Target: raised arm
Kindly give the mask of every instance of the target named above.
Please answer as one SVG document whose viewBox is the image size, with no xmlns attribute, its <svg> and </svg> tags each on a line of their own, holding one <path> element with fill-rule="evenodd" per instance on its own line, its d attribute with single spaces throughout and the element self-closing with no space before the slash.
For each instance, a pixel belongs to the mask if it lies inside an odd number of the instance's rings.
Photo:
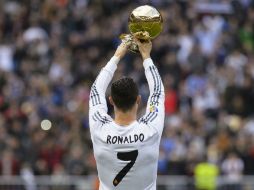
<svg viewBox="0 0 254 190">
<path fill-rule="evenodd" d="M 139 46 L 139 50 L 141 54 L 144 61 L 143 60 L 143 65 L 145 70 L 145 74 L 148 82 L 150 94 L 148 100 L 145 115 L 140 119 L 140 123 L 141 121 L 149 126 L 154 127 L 161 135 L 164 125 L 165 110 L 164 105 L 165 97 L 164 88 L 160 75 L 157 68 L 150 57 L 150 53 L 152 48 L 152 46 L 151 42 L 147 43 L 143 43 L 137 42 Z"/>
<path fill-rule="evenodd" d="M 105 94 L 108 86 L 112 79 L 115 71 L 117 69 L 117 65 L 120 60 L 125 54 L 127 50 L 127 46 L 124 44 L 120 44 L 122 45 L 119 45 L 114 55 L 106 65 L 107 66 L 103 67 L 97 78 L 93 84 L 91 88 L 90 94 L 89 105 L 89 119 L 90 127 L 92 127 L 95 125 L 106 124 L 104 123 L 110 122 L 111 119 L 109 115 L 108 117 L 107 111 L 108 111 Z"/>
<path fill-rule="evenodd" d="M 90 94 L 90 98 L 89 103 L 90 111 L 97 110 L 99 109 L 102 110 L 107 113 L 107 106 L 106 102 L 105 93 L 110 82 L 111 81 L 115 71 L 117 67 L 117 65 L 120 59 L 117 57 L 113 56 L 110 60 L 106 65 L 107 66 L 103 67 L 101 71 L 93 84 L 91 88 Z"/>
</svg>

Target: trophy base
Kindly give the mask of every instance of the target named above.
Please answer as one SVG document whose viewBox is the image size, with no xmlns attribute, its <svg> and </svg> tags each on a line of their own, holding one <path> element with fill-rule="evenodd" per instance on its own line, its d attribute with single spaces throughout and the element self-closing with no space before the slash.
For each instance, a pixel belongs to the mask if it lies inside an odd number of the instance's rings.
<svg viewBox="0 0 254 190">
<path fill-rule="evenodd" d="M 135 43 L 133 39 L 133 35 L 129 34 L 121 34 L 120 36 L 120 40 L 121 39 L 123 43 L 128 44 L 130 43 L 130 45 L 128 49 L 130 51 L 135 53 L 139 53 L 139 49 L 137 44 Z"/>
<path fill-rule="evenodd" d="M 134 37 L 138 39 L 141 43 L 145 43 L 149 41 L 150 39 L 151 41 L 151 39 L 148 32 L 146 31 L 139 31 L 141 32 L 137 32 L 134 34 L 121 34 L 120 36 L 120 40 L 121 38 L 122 42 L 127 44 L 130 43 L 129 50 L 136 53 L 139 53 L 139 49 L 137 44 L 134 41 Z"/>
</svg>

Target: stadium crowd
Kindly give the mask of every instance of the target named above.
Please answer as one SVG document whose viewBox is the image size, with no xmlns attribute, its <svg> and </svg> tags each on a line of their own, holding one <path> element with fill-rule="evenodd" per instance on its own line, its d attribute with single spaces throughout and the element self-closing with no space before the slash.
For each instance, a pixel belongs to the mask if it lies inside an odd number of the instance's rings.
<svg viewBox="0 0 254 190">
<path fill-rule="evenodd" d="M 159 174 L 182 175 L 193 175 L 197 163 L 205 160 L 218 166 L 221 174 L 240 176 L 244 174 L 254 175 L 254 22 L 254 0 L 210 0 L 204 1 L 142 0 L 136 1 L 118 0 L 0 0 L 0 175 L 15 175 L 29 171 L 35 175 L 61 174 L 82 175 L 97 173 L 90 139 L 88 119 L 88 102 L 91 85 L 102 67 L 110 58 L 119 43 L 119 34 L 128 32 L 128 16 L 135 7 L 148 3 L 158 8 L 163 15 L 164 27 L 162 34 L 154 40 L 152 56 L 158 67 L 164 82 L 166 93 L 165 107 L 166 111 L 165 127 L 161 143 L 158 170 Z M 132 76 L 139 85 L 143 101 L 140 110 L 140 115 L 143 114 L 149 92 L 142 65 L 142 61 L 139 55 L 130 53 L 120 62 L 116 75 L 116 79 L 125 75 Z M 45 118 L 52 122 L 52 129 L 42 131 L 41 122 Z M 112 106 L 108 111 L 112 114 Z"/>
</svg>

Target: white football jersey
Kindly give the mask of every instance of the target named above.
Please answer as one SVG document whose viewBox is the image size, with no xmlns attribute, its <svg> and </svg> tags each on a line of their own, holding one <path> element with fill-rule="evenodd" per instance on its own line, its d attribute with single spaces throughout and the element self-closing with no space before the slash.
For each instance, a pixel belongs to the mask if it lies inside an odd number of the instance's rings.
<svg viewBox="0 0 254 190">
<path fill-rule="evenodd" d="M 139 121 L 135 121 L 127 126 L 119 126 L 114 121 L 107 113 L 107 106 L 105 96 L 106 90 L 110 82 L 117 67 L 119 60 L 117 57 L 112 57 L 111 59 L 99 74 L 91 89 L 89 105 L 89 118 L 91 135 L 100 183 L 100 190 L 156 190 L 157 166 L 159 151 L 159 145 L 164 123 L 164 101 L 165 97 L 164 92 L 164 88 L 159 74 L 157 69 L 150 58 L 145 60 L 143 64 L 144 65 L 145 73 L 149 86 L 150 94 L 147 105 L 146 113 Z"/>
</svg>

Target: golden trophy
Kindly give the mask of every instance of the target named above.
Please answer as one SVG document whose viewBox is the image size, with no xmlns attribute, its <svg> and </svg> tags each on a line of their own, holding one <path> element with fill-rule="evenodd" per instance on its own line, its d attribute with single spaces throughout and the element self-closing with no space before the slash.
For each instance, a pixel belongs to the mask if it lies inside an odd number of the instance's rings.
<svg viewBox="0 0 254 190">
<path fill-rule="evenodd" d="M 161 15 L 160 12 L 153 7 L 148 5 L 143 5 L 145 6 L 136 7 L 138 8 L 134 9 L 129 17 L 128 26 L 129 30 L 131 34 L 124 34 L 120 35 L 120 39 L 125 43 L 130 43 L 129 50 L 133 52 L 139 52 L 138 47 L 138 46 L 134 41 L 134 36 L 138 39 L 142 42 L 143 42 L 154 39 L 156 37 L 161 33 L 162 29 L 163 20 Z"/>
</svg>

